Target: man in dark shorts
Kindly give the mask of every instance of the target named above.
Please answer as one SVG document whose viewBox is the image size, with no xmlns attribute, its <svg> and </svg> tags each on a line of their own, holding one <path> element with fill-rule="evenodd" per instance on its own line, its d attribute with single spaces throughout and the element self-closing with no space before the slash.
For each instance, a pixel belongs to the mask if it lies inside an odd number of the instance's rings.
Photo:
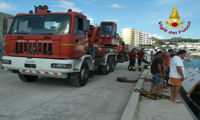
<svg viewBox="0 0 200 120">
<path fill-rule="evenodd" d="M 131 70 L 135 70 L 135 65 L 137 56 L 137 52 L 135 48 L 134 48 L 130 51 L 129 56 L 129 64 L 128 69 Z"/>
<path fill-rule="evenodd" d="M 154 96 L 159 96 L 162 91 L 162 86 L 163 82 L 162 79 L 164 75 L 163 72 L 164 74 L 163 69 L 163 60 L 161 54 L 162 56 L 162 52 L 161 52 L 157 54 L 154 58 L 151 65 L 152 81 L 152 86 L 151 90 L 152 94 L 156 95 Z"/>
</svg>

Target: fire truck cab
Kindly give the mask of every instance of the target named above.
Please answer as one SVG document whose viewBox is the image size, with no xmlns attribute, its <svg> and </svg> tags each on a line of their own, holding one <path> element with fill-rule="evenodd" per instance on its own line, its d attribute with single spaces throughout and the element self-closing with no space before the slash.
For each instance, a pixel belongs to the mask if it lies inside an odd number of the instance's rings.
<svg viewBox="0 0 200 120">
<path fill-rule="evenodd" d="M 47 6 L 37 6 L 35 10 L 28 13 L 17 14 L 14 18 L 13 22 L 9 31 L 5 39 L 5 53 L 2 59 L 2 64 L 5 69 L 9 70 L 18 74 L 20 79 L 25 82 L 31 82 L 37 80 L 39 76 L 62 78 L 71 78 L 73 83 L 78 86 L 84 86 L 87 82 L 91 72 L 100 67 L 93 63 L 101 63 L 97 65 L 104 66 L 105 70 L 110 71 L 110 67 L 111 67 L 108 63 L 109 57 L 116 55 L 112 52 L 108 52 L 103 56 L 100 62 L 96 61 L 88 51 L 88 44 L 89 46 L 88 36 L 90 23 L 86 16 L 79 12 L 75 12 L 70 9 L 66 12 L 53 12 L 49 11 Z"/>
</svg>

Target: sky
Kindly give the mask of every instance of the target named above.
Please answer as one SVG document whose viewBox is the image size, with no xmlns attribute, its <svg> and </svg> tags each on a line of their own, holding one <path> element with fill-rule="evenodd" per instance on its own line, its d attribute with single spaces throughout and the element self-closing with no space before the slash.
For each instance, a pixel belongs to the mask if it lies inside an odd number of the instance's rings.
<svg viewBox="0 0 200 120">
<path fill-rule="evenodd" d="M 0 0 L 0 12 L 5 12 L 14 15 L 17 13 L 25 13 L 33 9 L 33 5 L 48 5 L 51 11 L 67 11 L 67 9 L 71 8 L 74 10 L 79 11 L 83 13 L 90 19 L 92 24 L 98 24 L 104 20 L 111 20 L 117 22 L 118 28 L 118 32 L 121 33 L 123 28 L 133 28 L 141 31 L 150 33 L 154 36 L 160 38 L 183 37 L 196 38 L 200 38 L 200 23 L 199 25 L 200 17 L 200 0 Z M 171 35 L 160 30 L 159 27 L 158 22 L 162 20 L 166 20 L 168 19 L 172 9 L 175 5 L 181 17 L 185 21 L 191 21 L 191 25 L 187 32 L 176 35 Z"/>
</svg>

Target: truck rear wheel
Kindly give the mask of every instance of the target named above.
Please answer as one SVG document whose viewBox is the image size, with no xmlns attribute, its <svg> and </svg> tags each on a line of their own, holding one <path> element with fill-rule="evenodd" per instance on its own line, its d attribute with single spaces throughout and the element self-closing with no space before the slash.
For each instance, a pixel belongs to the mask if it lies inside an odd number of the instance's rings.
<svg viewBox="0 0 200 120">
<path fill-rule="evenodd" d="M 105 65 L 100 66 L 99 70 L 100 68 L 100 73 L 106 75 L 104 74 L 108 74 L 110 70 L 110 65 L 107 64 Z"/>
<path fill-rule="evenodd" d="M 38 76 L 27 75 L 19 74 L 18 75 L 21 81 L 26 82 L 33 82 L 37 80 L 38 78 Z"/>
<path fill-rule="evenodd" d="M 114 71 L 116 64 L 115 60 L 111 58 L 110 58 L 108 62 L 108 64 L 110 67 L 109 71 L 112 72 Z"/>
<path fill-rule="evenodd" d="M 113 72 L 115 68 L 116 64 L 115 60 L 111 57 L 110 57 L 107 62 L 106 65 L 104 65 L 100 66 L 100 70 L 102 74 L 108 74 L 109 72 Z"/>
</svg>

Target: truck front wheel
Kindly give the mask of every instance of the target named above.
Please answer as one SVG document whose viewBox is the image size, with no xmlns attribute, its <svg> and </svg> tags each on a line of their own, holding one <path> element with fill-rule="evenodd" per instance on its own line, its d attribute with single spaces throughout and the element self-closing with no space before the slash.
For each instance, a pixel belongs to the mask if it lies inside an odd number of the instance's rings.
<svg viewBox="0 0 200 120">
<path fill-rule="evenodd" d="M 87 66 L 83 66 L 79 74 L 79 82 L 80 86 L 83 86 L 87 84 L 89 77 L 89 70 Z"/>
<path fill-rule="evenodd" d="M 71 81 L 74 86 L 78 87 L 85 86 L 87 84 L 89 77 L 89 67 L 88 69 L 87 65 L 83 65 L 81 68 L 80 72 L 78 73 L 77 73 L 72 74 L 71 78 L 72 76 L 71 80 L 72 79 Z"/>
<path fill-rule="evenodd" d="M 37 80 L 38 78 L 38 76 L 26 75 L 22 74 L 18 74 L 19 77 L 21 81 L 26 82 L 33 82 Z"/>
</svg>

